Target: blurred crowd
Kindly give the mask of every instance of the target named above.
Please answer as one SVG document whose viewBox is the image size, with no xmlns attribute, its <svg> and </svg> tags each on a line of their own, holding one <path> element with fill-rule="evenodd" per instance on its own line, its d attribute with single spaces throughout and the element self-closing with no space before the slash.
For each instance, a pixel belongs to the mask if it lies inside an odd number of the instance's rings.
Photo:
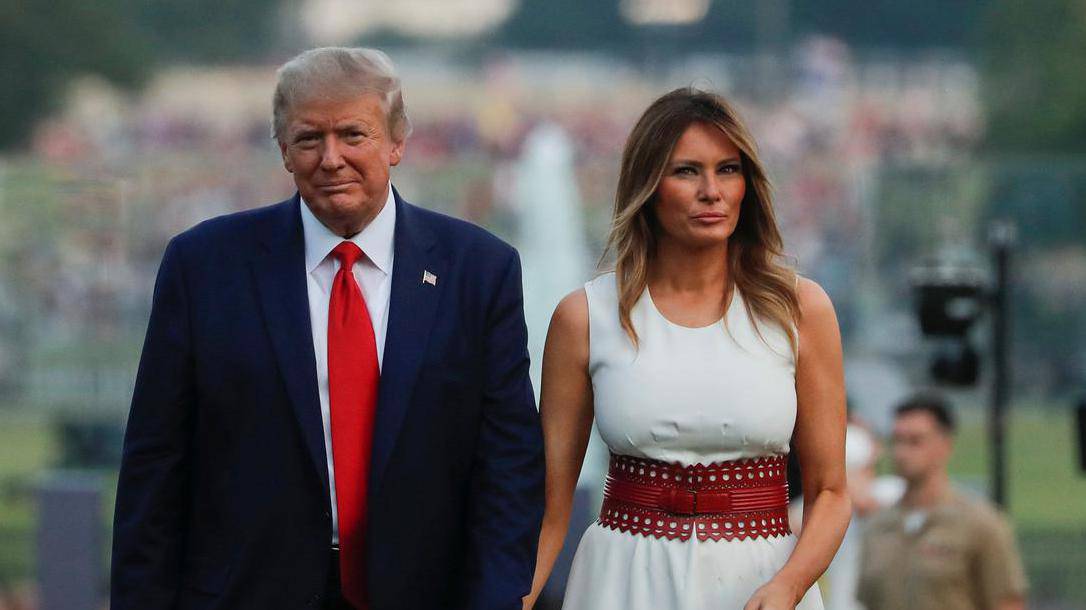
<svg viewBox="0 0 1086 610">
<path fill-rule="evenodd" d="M 802 270 L 818 278 L 838 301 L 846 334 L 853 330 L 849 269 L 871 255 L 879 171 L 900 164 L 938 165 L 967 159 L 981 137 L 976 74 L 967 62 L 945 55 L 904 61 L 894 56 L 858 58 L 842 42 L 816 37 L 797 47 L 791 61 L 768 63 L 755 56 L 662 57 L 643 66 L 615 58 L 521 54 L 490 56 L 474 62 L 390 49 L 404 77 L 407 106 L 414 125 L 405 160 L 393 177 L 404 196 L 470 219 L 510 238 L 516 221 L 512 171 L 528 133 L 541 121 L 559 125 L 572 137 L 575 170 L 590 251 L 598 252 L 603 242 L 623 140 L 646 103 L 665 89 L 691 84 L 721 91 L 737 104 L 754 130 L 775 182 L 777 205 L 788 249 Z M 98 231 L 124 233 L 116 264 L 125 267 L 123 290 L 147 290 L 160 251 L 168 237 L 212 215 L 258 206 L 285 198 L 292 190 L 270 133 L 270 94 L 274 77 L 271 65 L 222 68 L 176 68 L 162 72 L 141 95 L 128 98 L 96 80 L 77 82 L 66 111 L 41 125 L 33 141 L 33 166 L 65 183 L 59 198 L 71 197 L 74 184 L 113 186 L 115 204 L 88 211 L 126 220 L 96 224 Z"/>
<path fill-rule="evenodd" d="M 433 175 L 459 171 L 463 163 L 478 164 L 484 174 L 519 156 L 524 139 L 534 124 L 544 120 L 557 123 L 573 135 L 579 169 L 614 164 L 627 132 L 647 101 L 666 88 L 689 84 L 719 90 L 738 103 L 754 130 L 777 180 L 779 209 L 788 223 L 813 240 L 811 225 L 848 225 L 848 210 L 861 204 L 850 191 L 849 174 L 874 165 L 904 161 L 931 163 L 963 158 L 981 137 L 976 75 L 968 63 L 947 57 L 903 61 L 893 57 L 856 60 L 842 42 L 819 37 L 797 48 L 793 62 L 764 69 L 754 57 L 714 56 L 646 70 L 618 59 L 586 61 L 578 57 L 499 56 L 472 64 L 410 56 L 402 64 L 408 108 L 414 124 L 405 171 Z M 225 211 L 265 203 L 260 194 L 281 195 L 285 183 L 270 135 L 270 91 L 274 75 L 270 65 L 240 68 L 176 69 L 163 72 L 143 95 L 130 100 L 94 81 L 76 87 L 66 113 L 42 125 L 34 141 L 34 156 L 51 164 L 84 169 L 96 177 L 138 180 L 145 171 L 153 171 L 159 212 L 180 205 L 189 209 L 201 192 Z M 582 188 L 604 199 L 584 198 L 588 205 L 608 204 L 613 184 L 593 185 L 601 177 L 581 171 Z M 449 193 L 441 200 L 456 212 L 471 208 L 467 191 Z M 159 164 L 168 158 L 180 163 L 167 172 Z M 163 180 L 171 189 L 164 193 L 158 188 Z"/>
</svg>

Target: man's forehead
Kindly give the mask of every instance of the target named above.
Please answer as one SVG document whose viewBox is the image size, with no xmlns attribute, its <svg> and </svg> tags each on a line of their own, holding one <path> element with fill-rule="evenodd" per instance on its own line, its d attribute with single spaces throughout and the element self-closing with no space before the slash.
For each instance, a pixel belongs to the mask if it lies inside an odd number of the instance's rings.
<svg viewBox="0 0 1086 610">
<path fill-rule="evenodd" d="M 919 410 L 902 413 L 896 416 L 894 423 L 894 428 L 895 432 L 904 432 L 919 433 L 931 431 L 939 431 L 940 427 L 934 415 L 926 411 Z"/>
<path fill-rule="evenodd" d="M 323 124 L 345 122 L 358 122 L 367 123 L 379 121 L 384 119 L 384 112 L 379 99 L 375 95 L 368 94 L 348 99 L 340 99 L 316 98 L 300 101 L 291 108 L 289 115 L 291 124 L 301 123 L 318 124 Z"/>
</svg>

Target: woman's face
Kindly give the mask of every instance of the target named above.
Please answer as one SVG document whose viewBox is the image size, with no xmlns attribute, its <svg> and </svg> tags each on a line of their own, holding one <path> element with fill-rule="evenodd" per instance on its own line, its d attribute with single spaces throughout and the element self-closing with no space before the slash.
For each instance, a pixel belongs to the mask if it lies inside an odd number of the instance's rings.
<svg viewBox="0 0 1086 610">
<path fill-rule="evenodd" d="M 661 241 L 671 240 L 688 247 L 709 247 L 725 244 L 736 228 L 746 187 L 739 150 L 727 135 L 717 127 L 707 123 L 697 122 L 690 125 L 679 139 L 669 160 L 656 193 L 654 209 L 662 233 L 658 236 Z"/>
</svg>

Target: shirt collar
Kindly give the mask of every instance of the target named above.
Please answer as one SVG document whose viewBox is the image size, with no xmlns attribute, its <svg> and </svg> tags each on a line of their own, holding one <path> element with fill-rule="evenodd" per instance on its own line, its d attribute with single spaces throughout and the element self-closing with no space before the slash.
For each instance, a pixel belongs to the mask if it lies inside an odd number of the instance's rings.
<svg viewBox="0 0 1086 610">
<path fill-rule="evenodd" d="M 394 235 L 396 212 L 394 194 L 390 183 L 387 198 L 380 212 L 363 230 L 349 239 L 359 247 L 370 261 L 386 275 L 390 275 L 394 249 Z M 344 239 L 330 230 L 313 214 L 304 200 L 300 198 L 300 207 L 305 247 L 305 260 L 307 273 L 312 273 Z"/>
<path fill-rule="evenodd" d="M 932 505 L 919 509 L 914 508 L 905 505 L 900 498 L 890 509 L 896 521 L 902 525 L 908 514 L 917 511 L 926 513 L 929 519 L 933 516 L 938 516 L 948 511 L 953 511 L 955 506 L 961 501 L 961 492 L 951 483 L 936 500 Z"/>
</svg>

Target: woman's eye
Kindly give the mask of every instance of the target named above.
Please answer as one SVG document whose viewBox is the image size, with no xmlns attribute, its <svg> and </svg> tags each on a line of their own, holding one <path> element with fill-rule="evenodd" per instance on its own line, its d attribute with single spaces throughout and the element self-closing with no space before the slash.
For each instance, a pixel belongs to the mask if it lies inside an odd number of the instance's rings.
<svg viewBox="0 0 1086 610">
<path fill-rule="evenodd" d="M 692 175 L 696 173 L 696 171 L 694 168 L 687 166 L 682 166 L 675 169 L 675 174 L 684 175 Z"/>
<path fill-rule="evenodd" d="M 726 174 L 732 174 L 737 173 L 741 171 L 741 166 L 737 164 L 730 164 L 722 167 L 720 171 Z"/>
</svg>

